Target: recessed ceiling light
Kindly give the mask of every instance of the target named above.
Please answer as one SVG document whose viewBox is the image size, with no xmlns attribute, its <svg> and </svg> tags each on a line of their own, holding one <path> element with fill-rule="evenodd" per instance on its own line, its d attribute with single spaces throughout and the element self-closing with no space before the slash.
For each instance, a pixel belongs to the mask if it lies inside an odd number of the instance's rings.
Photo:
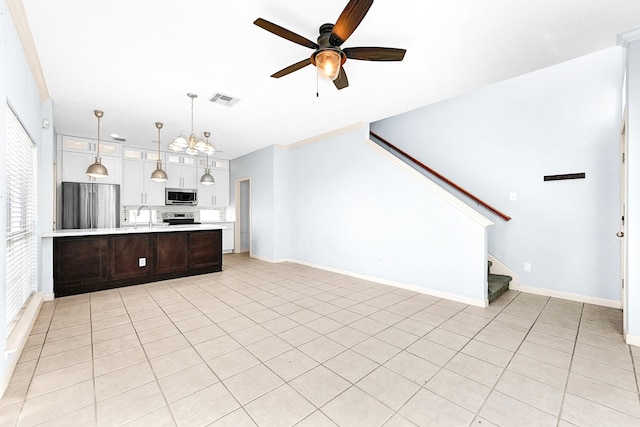
<svg viewBox="0 0 640 427">
<path fill-rule="evenodd" d="M 120 136 L 120 135 L 113 133 L 112 133 L 109 135 L 113 138 L 119 138 Z"/>
</svg>

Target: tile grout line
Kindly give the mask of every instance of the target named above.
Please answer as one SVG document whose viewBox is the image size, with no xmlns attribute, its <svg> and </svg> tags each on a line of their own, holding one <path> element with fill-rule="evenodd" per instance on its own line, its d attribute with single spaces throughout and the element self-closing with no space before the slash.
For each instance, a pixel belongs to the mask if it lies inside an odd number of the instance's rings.
<svg viewBox="0 0 640 427">
<path fill-rule="evenodd" d="M 505 365 L 497 380 L 495 382 L 491 388 L 490 392 L 487 395 L 482 404 L 476 413 L 476 418 L 479 417 L 482 410 L 486 404 L 489 398 L 493 393 L 495 391 L 501 393 L 496 387 L 504 375 L 513 359 L 540 317 L 551 300 L 548 296 L 546 301 L 524 336 L 520 342 L 519 346 L 511 353 L 513 353 L 509 360 Z M 507 306 L 504 307 L 501 311 L 501 313 L 517 299 L 523 293 L 519 292 L 517 296 L 512 299 Z M 541 411 L 547 413 L 546 411 L 543 411 L 531 405 L 526 402 L 521 402 L 533 408 Z M 515 398 L 516 397 L 508 396 L 515 400 L 521 401 Z M 556 420 L 560 417 L 556 416 Z"/>
<path fill-rule="evenodd" d="M 576 329 L 576 333 L 569 366 L 567 369 L 567 377 L 565 381 L 562 397 L 560 405 L 560 410 L 558 414 L 556 426 L 558 426 L 562 420 L 562 413 L 564 408 L 564 404 L 567 393 L 567 390 L 571 374 L 571 370 L 573 363 L 575 352 L 578 342 L 578 338 L 582 321 L 584 314 L 585 307 L 585 303 L 581 303 L 581 308 L 580 319 Z"/>
</svg>

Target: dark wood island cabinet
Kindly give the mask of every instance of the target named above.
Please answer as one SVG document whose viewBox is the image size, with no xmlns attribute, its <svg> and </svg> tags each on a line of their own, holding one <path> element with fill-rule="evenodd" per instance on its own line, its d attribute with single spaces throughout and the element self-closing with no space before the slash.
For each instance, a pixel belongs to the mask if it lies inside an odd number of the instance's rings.
<svg viewBox="0 0 640 427">
<path fill-rule="evenodd" d="M 119 234 L 58 237 L 54 239 L 53 249 L 54 269 L 54 295 L 59 297 L 175 278 L 222 271 L 222 229 L 211 229 L 209 230 L 198 230 Z"/>
</svg>

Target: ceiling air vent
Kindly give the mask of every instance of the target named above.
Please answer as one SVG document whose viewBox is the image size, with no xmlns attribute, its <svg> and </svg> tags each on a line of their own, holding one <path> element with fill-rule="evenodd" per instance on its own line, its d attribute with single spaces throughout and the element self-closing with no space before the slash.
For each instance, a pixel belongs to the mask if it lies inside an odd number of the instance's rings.
<svg viewBox="0 0 640 427">
<path fill-rule="evenodd" d="M 233 106 L 233 105 L 239 101 L 239 99 L 238 98 L 234 98 L 230 96 L 219 93 L 215 93 L 210 99 L 211 102 L 221 105 L 229 107 Z"/>
<path fill-rule="evenodd" d="M 118 136 L 119 137 L 113 137 L 111 138 L 115 141 L 121 142 L 125 142 L 126 140 L 126 138 Z"/>
</svg>

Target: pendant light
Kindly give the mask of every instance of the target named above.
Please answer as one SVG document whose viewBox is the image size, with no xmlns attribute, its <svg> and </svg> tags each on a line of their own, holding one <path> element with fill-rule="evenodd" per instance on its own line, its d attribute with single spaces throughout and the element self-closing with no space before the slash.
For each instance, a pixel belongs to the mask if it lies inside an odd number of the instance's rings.
<svg viewBox="0 0 640 427">
<path fill-rule="evenodd" d="M 97 153 L 95 158 L 95 162 L 88 167 L 86 173 L 89 176 L 95 178 L 103 178 L 108 177 L 108 172 L 106 167 L 101 164 L 101 160 L 99 152 L 100 150 L 100 120 L 104 115 L 103 111 L 98 110 L 94 110 L 94 113 L 98 120 L 98 130 Z"/>
<path fill-rule="evenodd" d="M 206 161 L 205 172 L 202 176 L 200 180 L 200 183 L 204 185 L 213 185 L 215 182 L 214 177 L 211 175 L 209 166 L 208 157 L 209 153 L 210 152 L 206 151 Z M 204 135 L 206 139 L 206 144 L 210 146 L 209 142 L 208 144 L 208 139 L 210 135 L 210 132 L 205 131 Z"/>
<path fill-rule="evenodd" d="M 158 152 L 157 167 L 151 175 L 151 180 L 155 182 L 165 182 L 168 178 L 166 172 L 162 168 L 162 163 L 160 155 L 160 131 L 163 126 L 163 122 L 155 122 L 155 125 L 158 130 L 158 141 L 157 139 L 158 147 Z"/>
</svg>

